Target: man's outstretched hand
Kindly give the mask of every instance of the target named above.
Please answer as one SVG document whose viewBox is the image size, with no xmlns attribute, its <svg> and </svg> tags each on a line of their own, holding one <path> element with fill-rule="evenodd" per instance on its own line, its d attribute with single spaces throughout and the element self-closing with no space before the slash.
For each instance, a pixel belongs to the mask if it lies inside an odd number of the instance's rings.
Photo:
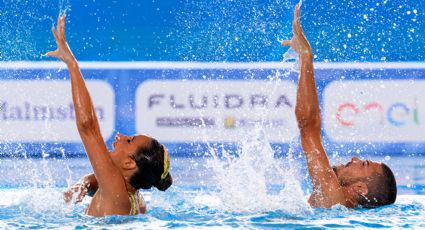
<svg viewBox="0 0 425 230">
<path fill-rule="evenodd" d="M 292 25 L 293 36 L 291 40 L 285 40 L 281 42 L 282 46 L 289 46 L 293 49 L 300 55 L 306 55 L 304 54 L 310 55 L 312 54 L 312 50 L 303 32 L 300 22 L 300 8 L 299 4 L 297 4 L 294 11 L 294 17 Z"/>
</svg>

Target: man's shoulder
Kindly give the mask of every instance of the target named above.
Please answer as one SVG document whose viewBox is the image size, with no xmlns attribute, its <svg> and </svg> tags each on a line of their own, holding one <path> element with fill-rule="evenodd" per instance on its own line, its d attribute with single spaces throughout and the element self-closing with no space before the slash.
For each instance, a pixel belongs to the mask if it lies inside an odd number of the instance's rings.
<svg viewBox="0 0 425 230">
<path fill-rule="evenodd" d="M 312 208 L 330 208 L 336 205 L 341 205 L 346 207 L 347 208 L 354 208 L 356 207 L 352 201 L 347 197 L 346 197 L 344 193 L 335 193 L 335 195 L 329 194 L 324 194 L 320 192 L 313 192 L 309 197 L 308 202 Z"/>
</svg>

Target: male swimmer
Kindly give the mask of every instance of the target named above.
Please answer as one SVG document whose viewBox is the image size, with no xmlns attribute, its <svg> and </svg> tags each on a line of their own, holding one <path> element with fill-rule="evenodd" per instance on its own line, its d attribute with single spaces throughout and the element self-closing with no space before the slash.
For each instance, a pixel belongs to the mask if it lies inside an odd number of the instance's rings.
<svg viewBox="0 0 425 230">
<path fill-rule="evenodd" d="M 396 183 L 393 173 L 387 165 L 369 160 L 361 160 L 355 156 L 345 165 L 331 167 L 321 139 L 321 119 L 317 93 L 315 83 L 313 65 L 313 57 L 312 50 L 307 39 L 304 34 L 300 22 L 300 7 L 297 5 L 294 12 L 294 17 L 292 26 L 293 36 L 291 40 L 282 41 L 282 46 L 289 46 L 297 52 L 299 56 L 299 64 L 300 68 L 295 111 L 297 121 L 300 131 L 302 148 L 305 155 L 307 164 L 313 187 L 313 191 L 308 201 L 312 207 L 329 208 L 336 204 L 340 204 L 350 208 L 360 207 L 373 208 L 394 203 L 396 199 L 397 192 Z"/>
<path fill-rule="evenodd" d="M 55 51 L 48 52 L 47 55 L 58 58 L 67 64 L 71 81 L 72 95 L 76 116 L 76 124 L 87 154 L 93 169 L 94 174 L 86 178 L 92 179 L 93 185 L 96 184 L 97 189 L 85 214 L 93 216 L 122 215 L 133 215 L 144 211 L 144 204 L 139 204 L 138 193 L 138 189 L 148 189 L 153 186 L 164 192 L 172 183 L 172 178 L 169 172 L 170 160 L 166 148 L 153 138 L 145 135 L 126 136 L 120 134 L 116 135 L 111 152 L 109 152 L 101 134 L 98 121 L 91 98 L 87 89 L 77 61 L 71 51 L 67 43 L 65 35 L 65 16 L 59 16 L 57 24 L 57 28 L 52 28 L 53 35 L 56 41 L 57 47 Z"/>
</svg>

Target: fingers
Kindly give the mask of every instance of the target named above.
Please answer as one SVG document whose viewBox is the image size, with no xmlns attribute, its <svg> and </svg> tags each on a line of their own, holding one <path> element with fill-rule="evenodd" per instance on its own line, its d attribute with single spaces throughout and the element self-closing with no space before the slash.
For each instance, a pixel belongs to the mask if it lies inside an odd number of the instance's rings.
<svg viewBox="0 0 425 230">
<path fill-rule="evenodd" d="M 61 16 L 58 16 L 57 21 L 56 28 L 57 34 L 60 34 L 60 24 Z"/>
<path fill-rule="evenodd" d="M 292 28 L 294 35 L 304 37 L 304 34 L 301 26 L 300 19 L 300 8 L 299 4 L 297 4 L 294 10 L 294 17 L 293 21 Z"/>
<path fill-rule="evenodd" d="M 57 26 L 55 39 L 56 38 L 59 36 L 57 35 L 64 36 L 65 32 L 65 14 L 61 14 L 63 15 L 59 15 L 57 21 Z M 53 28 L 54 28 L 53 26 L 52 30 L 53 32 Z"/>
<path fill-rule="evenodd" d="M 284 46 L 290 46 L 291 44 L 291 40 L 283 40 L 282 42 L 281 40 L 281 45 Z"/>
<path fill-rule="evenodd" d="M 300 8 L 299 4 L 296 4 L 294 11 L 294 18 L 299 18 Z"/>
<path fill-rule="evenodd" d="M 63 193 L 63 198 L 66 203 L 68 203 L 72 198 L 72 193 L 69 191 L 67 191 Z"/>
<path fill-rule="evenodd" d="M 88 193 L 88 189 L 87 189 L 86 185 L 81 185 L 81 186 L 77 192 L 78 194 L 75 200 L 75 203 L 78 203 L 82 201 L 87 194 Z"/>
<path fill-rule="evenodd" d="M 59 33 L 63 36 L 65 33 L 65 16 L 64 14 L 62 15 L 58 18 L 58 29 Z"/>
<path fill-rule="evenodd" d="M 75 203 L 78 203 L 82 201 L 87 194 L 87 192 L 82 192 L 78 194 L 75 200 Z"/>
<path fill-rule="evenodd" d="M 58 40 L 58 35 L 56 30 L 54 26 L 53 25 L 51 29 L 53 34 L 53 35 L 56 41 Z"/>
<path fill-rule="evenodd" d="M 58 19 L 56 27 L 55 29 L 55 26 L 52 26 L 51 30 L 56 42 L 58 49 L 62 49 L 60 48 L 63 47 L 66 42 L 66 40 L 64 32 L 65 28 L 64 29 L 65 23 L 65 16 L 63 15 L 61 16 L 59 16 Z M 55 53 L 56 55 L 59 51 L 57 49 L 56 51 L 50 52 L 50 56 L 56 56 Z"/>
<path fill-rule="evenodd" d="M 46 56 L 54 57 L 58 57 L 59 53 L 59 50 L 54 50 L 56 51 L 51 51 L 47 53 L 46 52 Z"/>
<path fill-rule="evenodd" d="M 294 17 L 292 27 L 293 33 L 297 34 L 298 33 L 301 26 L 300 23 L 300 9 L 298 4 L 297 4 L 294 10 Z"/>
<path fill-rule="evenodd" d="M 63 34 L 62 23 L 62 16 L 60 16 L 62 15 L 58 16 L 57 23 L 57 32 L 60 36 L 61 35 Z"/>
<path fill-rule="evenodd" d="M 73 185 L 70 189 L 63 193 L 63 197 L 65 201 L 65 202 L 69 203 L 72 199 L 74 203 L 78 203 L 82 201 L 87 194 L 88 190 L 86 185 L 84 184 L 76 183 L 78 184 Z M 51 53 L 50 51 L 49 53 Z"/>
<path fill-rule="evenodd" d="M 57 50 L 49 52 L 45 55 L 48 56 L 56 57 L 58 58 L 66 63 L 71 60 L 74 59 L 73 55 L 67 43 L 65 35 L 65 18 L 66 18 L 64 14 L 58 16 L 56 28 L 53 26 L 51 30 L 56 41 L 57 49 Z"/>
</svg>

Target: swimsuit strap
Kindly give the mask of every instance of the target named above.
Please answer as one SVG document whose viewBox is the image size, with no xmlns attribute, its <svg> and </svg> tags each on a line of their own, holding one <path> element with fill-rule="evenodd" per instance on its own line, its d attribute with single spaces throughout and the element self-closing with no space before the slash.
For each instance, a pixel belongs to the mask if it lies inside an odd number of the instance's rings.
<svg viewBox="0 0 425 230">
<path fill-rule="evenodd" d="M 130 193 L 129 191 L 128 196 L 129 194 L 129 198 L 131 205 L 130 215 L 137 215 L 139 213 L 138 208 L 138 202 L 136 193 L 138 192 L 134 193 Z"/>
</svg>

